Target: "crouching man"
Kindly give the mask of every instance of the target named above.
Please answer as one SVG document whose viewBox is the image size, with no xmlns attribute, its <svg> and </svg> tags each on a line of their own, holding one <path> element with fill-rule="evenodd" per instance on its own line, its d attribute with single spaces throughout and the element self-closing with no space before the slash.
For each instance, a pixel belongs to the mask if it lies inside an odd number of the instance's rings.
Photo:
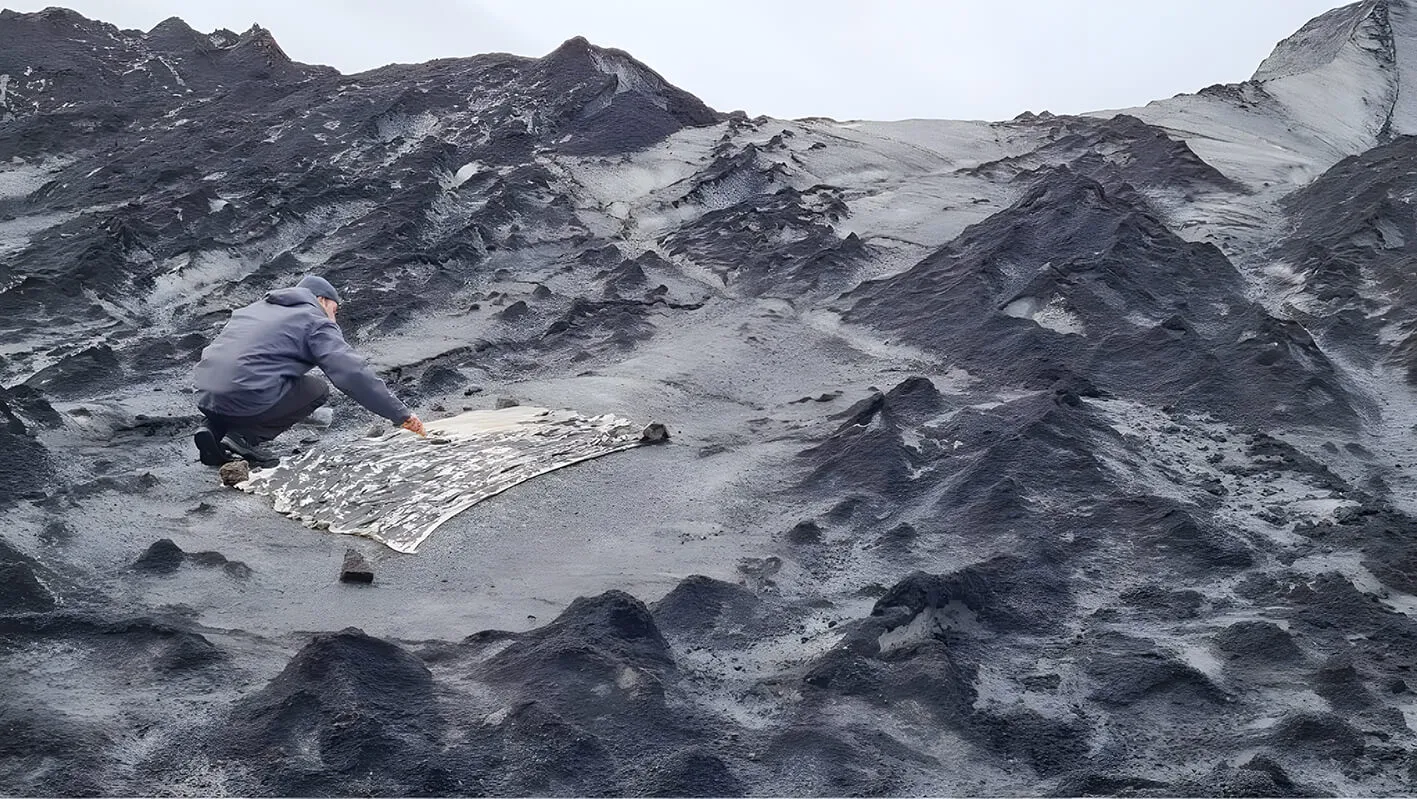
<svg viewBox="0 0 1417 799">
<path fill-rule="evenodd" d="M 270 291 L 264 299 L 235 311 L 215 340 L 205 349 L 193 375 L 198 394 L 198 408 L 205 417 L 205 428 L 193 434 L 201 463 L 215 467 L 237 456 L 258 467 L 277 465 L 278 459 L 265 445 L 326 403 L 330 392 L 325 381 L 307 373 L 317 365 L 334 385 L 365 408 L 415 433 L 424 434 L 423 424 L 387 387 L 349 346 L 335 320 L 341 297 L 331 284 L 318 276 L 305 276 L 295 287 Z"/>
</svg>

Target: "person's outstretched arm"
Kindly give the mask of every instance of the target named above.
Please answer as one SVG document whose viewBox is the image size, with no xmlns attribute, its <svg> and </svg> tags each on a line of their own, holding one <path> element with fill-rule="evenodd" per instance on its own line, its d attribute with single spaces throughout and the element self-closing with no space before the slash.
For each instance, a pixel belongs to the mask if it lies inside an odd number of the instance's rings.
<svg viewBox="0 0 1417 799">
<path fill-rule="evenodd" d="M 400 425 L 414 417 L 406 405 L 393 395 L 384 382 L 375 375 L 364 360 L 346 342 L 339 327 L 332 320 L 315 325 L 308 339 L 308 345 L 313 359 L 335 386 L 370 411 Z"/>
</svg>

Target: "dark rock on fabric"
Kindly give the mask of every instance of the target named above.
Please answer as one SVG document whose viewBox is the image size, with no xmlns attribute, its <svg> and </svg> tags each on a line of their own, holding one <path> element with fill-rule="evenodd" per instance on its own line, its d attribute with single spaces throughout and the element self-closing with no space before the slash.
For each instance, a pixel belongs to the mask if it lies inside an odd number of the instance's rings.
<svg viewBox="0 0 1417 799">
<path fill-rule="evenodd" d="M 648 443 L 663 443 L 669 441 L 669 432 L 664 424 L 655 422 L 646 426 L 642 432 L 641 439 Z"/>
</svg>

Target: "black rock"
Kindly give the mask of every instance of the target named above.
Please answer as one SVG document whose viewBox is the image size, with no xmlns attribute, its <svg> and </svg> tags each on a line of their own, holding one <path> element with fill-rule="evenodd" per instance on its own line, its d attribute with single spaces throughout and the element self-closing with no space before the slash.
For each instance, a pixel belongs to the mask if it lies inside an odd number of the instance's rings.
<svg viewBox="0 0 1417 799">
<path fill-rule="evenodd" d="M 349 547 L 344 556 L 339 578 L 341 582 L 366 583 L 372 583 L 374 576 L 372 567 L 358 550 Z"/>
</svg>

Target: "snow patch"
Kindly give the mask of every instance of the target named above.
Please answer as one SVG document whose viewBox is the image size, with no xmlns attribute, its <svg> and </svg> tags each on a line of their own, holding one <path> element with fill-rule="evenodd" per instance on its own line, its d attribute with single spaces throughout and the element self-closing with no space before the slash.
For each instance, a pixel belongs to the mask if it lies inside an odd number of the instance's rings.
<svg viewBox="0 0 1417 799">
<path fill-rule="evenodd" d="M 35 234 L 62 224 L 77 217 L 77 213 L 67 212 L 55 212 L 57 213 L 39 214 L 19 217 L 8 221 L 0 221 L 0 256 L 5 256 L 22 251 L 29 245 Z M 16 285 L 21 281 L 17 276 L 14 280 Z M 12 286 L 0 289 L 1 293 Z"/>
<path fill-rule="evenodd" d="M 625 57 L 598 51 L 591 51 L 590 59 L 594 67 L 603 74 L 612 75 L 617 78 L 616 94 L 632 91 L 639 92 L 661 109 L 667 109 L 668 103 L 662 94 L 664 88 L 663 84 Z"/>
<path fill-rule="evenodd" d="M 54 158 L 32 164 L 24 163 L 0 169 L 0 200 L 23 198 L 45 185 L 53 176 L 72 163 L 73 159 Z"/>
<path fill-rule="evenodd" d="M 376 137 L 382 142 L 389 143 L 399 139 L 418 141 L 433 131 L 437 126 L 437 118 L 429 112 L 422 112 L 416 115 L 396 113 L 382 115 L 375 120 Z"/>
<path fill-rule="evenodd" d="M 1021 297 L 1012 301 L 1002 309 L 1003 314 L 1016 318 L 1028 319 L 1047 329 L 1066 335 L 1085 335 L 1085 328 L 1081 318 L 1067 307 L 1066 303 L 1060 296 L 1054 295 L 1047 303 L 1043 303 L 1040 298 L 1029 296 Z"/>
<path fill-rule="evenodd" d="M 448 180 L 441 181 L 446 189 L 454 189 L 460 186 L 475 175 L 487 169 L 486 165 L 476 161 L 462 165 Z"/>
</svg>

